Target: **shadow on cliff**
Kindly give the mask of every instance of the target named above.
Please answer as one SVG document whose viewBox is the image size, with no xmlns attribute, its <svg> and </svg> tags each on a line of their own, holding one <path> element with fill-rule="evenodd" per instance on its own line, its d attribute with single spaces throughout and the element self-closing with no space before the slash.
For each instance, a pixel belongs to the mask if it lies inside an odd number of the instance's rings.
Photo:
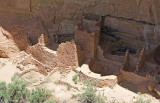
<svg viewBox="0 0 160 103">
<path fill-rule="evenodd" d="M 13 15 L 8 17 L 2 16 L 0 16 L 0 37 L 1 35 L 0 42 L 0 51 L 7 55 L 8 57 L 12 57 L 16 55 L 19 51 L 25 50 L 29 45 L 33 45 L 37 43 L 38 43 L 38 38 L 39 38 L 41 34 L 47 34 L 47 32 L 43 25 L 42 21 L 38 17 L 31 19 L 23 19 L 19 17 L 13 13 Z M 1 54 L 0 56 L 3 57 Z M 8 13 L 7 15 L 9 15 Z"/>
</svg>

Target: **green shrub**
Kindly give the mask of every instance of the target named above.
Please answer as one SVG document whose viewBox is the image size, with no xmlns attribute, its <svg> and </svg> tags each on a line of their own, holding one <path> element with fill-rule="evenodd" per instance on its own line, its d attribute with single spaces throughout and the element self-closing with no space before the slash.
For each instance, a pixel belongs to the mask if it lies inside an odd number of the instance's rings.
<svg viewBox="0 0 160 103">
<path fill-rule="evenodd" d="M 48 100 L 50 101 L 43 102 L 46 103 L 56 103 L 56 101 Z"/>
<path fill-rule="evenodd" d="M 150 99 L 146 100 L 144 100 L 144 99 L 140 97 L 136 102 L 137 103 L 151 103 L 151 100 Z"/>
<path fill-rule="evenodd" d="M 52 92 L 48 90 L 47 90 L 44 88 L 36 88 L 34 91 L 33 89 L 30 95 L 29 102 L 32 103 L 42 103 L 46 101 L 51 95 Z"/>
<path fill-rule="evenodd" d="M 138 92 L 137 94 L 141 97 L 138 97 L 136 103 L 151 103 L 151 100 L 146 98 L 145 100 L 145 95 L 142 95 L 141 92 Z"/>
<path fill-rule="evenodd" d="M 5 82 L 0 82 L 0 102 L 4 102 L 6 98 L 7 93 L 6 92 L 6 87 L 7 89 L 6 84 Z"/>
<path fill-rule="evenodd" d="M 105 103 L 104 100 L 101 95 L 96 95 L 96 90 L 93 85 L 97 82 L 91 82 L 87 81 L 87 87 L 84 92 L 85 93 L 82 93 L 80 97 L 80 101 L 83 103 Z"/>
<path fill-rule="evenodd" d="M 136 102 L 137 103 L 151 103 L 151 100 L 150 99 L 144 100 L 144 96 L 143 98 L 142 96 L 138 98 Z"/>
<path fill-rule="evenodd" d="M 34 103 L 57 103 L 54 101 L 46 101 L 51 95 L 51 91 L 47 90 L 44 88 L 37 88 L 34 90 L 30 91 L 27 89 L 28 83 L 26 81 L 15 76 L 13 77 L 12 78 L 11 84 L 10 82 L 8 85 L 8 87 L 5 82 L 0 82 L 0 103 L 27 103 L 25 102 Z"/>
<path fill-rule="evenodd" d="M 72 80 L 73 80 L 75 84 L 77 84 L 77 80 L 80 74 L 79 73 L 75 74 L 72 78 Z"/>
<path fill-rule="evenodd" d="M 60 71 L 60 74 L 63 74 L 63 71 Z"/>
<path fill-rule="evenodd" d="M 29 95 L 29 90 L 25 88 L 28 86 L 28 83 L 22 79 L 17 78 L 19 77 L 14 76 L 13 78 L 12 76 L 12 82 L 8 84 L 7 93 L 7 99 L 9 103 L 12 102 L 10 103 L 14 102 L 12 103 L 17 103 L 21 101 L 22 100 L 26 100 Z"/>
</svg>

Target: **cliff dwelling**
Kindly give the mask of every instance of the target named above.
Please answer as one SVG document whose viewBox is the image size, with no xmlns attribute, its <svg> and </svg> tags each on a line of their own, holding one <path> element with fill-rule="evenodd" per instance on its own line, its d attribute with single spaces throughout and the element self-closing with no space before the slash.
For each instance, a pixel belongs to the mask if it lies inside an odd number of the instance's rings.
<svg viewBox="0 0 160 103">
<path fill-rule="evenodd" d="M 120 100 L 126 96 L 133 93 L 132 97 L 127 97 L 134 99 L 134 95 L 139 92 L 143 94 L 148 94 L 153 99 L 154 103 L 159 103 L 160 95 L 160 36 L 159 15 L 157 12 L 160 6 L 160 1 L 154 0 L 158 2 L 157 5 L 154 1 L 148 0 L 146 2 L 134 0 L 130 1 L 126 0 L 122 1 L 112 0 L 114 1 L 104 0 L 92 0 L 92 2 L 88 0 L 84 1 L 84 0 L 75 1 L 69 0 L 48 0 L 45 2 L 42 0 L 12 0 L 2 0 L 0 3 L 0 75 L 5 76 L 6 74 L 6 78 L 0 77 L 0 81 L 5 80 L 9 83 L 10 79 L 8 80 L 11 74 L 19 77 L 17 78 L 25 78 L 30 84 L 30 88 L 33 88 L 44 85 L 48 88 L 54 89 L 59 87 L 64 89 L 63 85 L 67 86 L 67 88 L 71 87 L 74 89 L 72 93 L 76 92 L 78 93 L 82 92 L 81 86 L 84 85 L 86 80 L 90 82 L 97 82 L 92 86 L 98 88 L 100 94 L 103 94 L 107 97 L 112 98 L 113 95 L 109 96 L 108 92 L 114 95 L 114 90 L 116 91 L 117 86 L 124 89 L 123 91 L 129 91 L 129 93 L 125 92 L 119 99 Z M 57 89 L 55 97 L 60 98 L 66 95 L 71 96 L 71 93 L 67 92 L 60 94 L 62 91 Z M 78 73 L 78 83 L 71 78 Z M 71 100 L 66 97 L 69 103 L 77 103 L 73 100 Z M 31 81 L 31 79 L 39 79 L 35 82 Z M 126 103 L 133 103 L 128 100 Z M 63 103 L 60 99 L 58 103 Z M 119 90 L 117 94 L 121 95 Z M 12 67 L 15 69 L 7 69 Z M 58 79 L 58 83 L 54 82 Z M 55 85 L 57 84 L 62 84 L 59 86 Z M 88 103 L 87 101 L 82 103 Z M 151 3 L 151 5 L 147 4 Z M 137 103 L 139 102 L 132 102 Z"/>
</svg>

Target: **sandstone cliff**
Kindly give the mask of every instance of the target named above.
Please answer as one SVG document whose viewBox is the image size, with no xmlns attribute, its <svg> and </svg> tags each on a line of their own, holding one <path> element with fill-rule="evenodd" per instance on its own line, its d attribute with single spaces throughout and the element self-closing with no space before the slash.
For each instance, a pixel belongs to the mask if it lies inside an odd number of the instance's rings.
<svg viewBox="0 0 160 103">
<path fill-rule="evenodd" d="M 135 46 L 146 46 L 146 49 L 149 50 L 156 47 L 159 43 L 160 37 L 160 12 L 159 14 L 160 8 L 160 0 L 0 0 L 0 25 L 4 29 L 9 32 L 9 35 L 13 38 L 7 38 L 12 41 L 11 45 L 17 44 L 17 41 L 19 46 L 16 46 L 21 50 L 26 48 L 27 43 L 36 44 L 38 41 L 38 37 L 43 33 L 48 34 L 51 38 L 53 34 L 70 34 L 74 33 L 75 27 L 80 21 L 84 15 L 91 14 L 102 16 L 104 17 L 104 26 L 107 26 L 117 30 L 118 32 L 122 32 L 128 35 L 134 35 L 133 40 L 142 41 Z M 17 28 L 20 32 L 16 33 L 16 37 L 13 32 L 13 26 Z M 5 40 L 0 38 L 0 45 L 2 45 Z M 0 47 L 0 51 L 5 53 L 4 49 Z M 18 52 L 18 49 L 14 50 L 14 51 Z M 6 55 L 11 56 L 7 52 Z M 19 36 L 20 40 L 16 38 Z M 27 38 L 28 42 L 26 42 Z"/>
</svg>

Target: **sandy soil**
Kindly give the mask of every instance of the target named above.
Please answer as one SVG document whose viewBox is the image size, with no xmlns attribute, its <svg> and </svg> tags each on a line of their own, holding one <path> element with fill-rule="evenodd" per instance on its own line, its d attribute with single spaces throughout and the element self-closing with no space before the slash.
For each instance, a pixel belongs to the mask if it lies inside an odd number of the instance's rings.
<svg viewBox="0 0 160 103">
<path fill-rule="evenodd" d="M 29 88 L 35 88 L 36 86 L 45 87 L 53 91 L 53 96 L 49 99 L 53 99 L 55 100 L 59 103 L 79 103 L 78 100 L 79 99 L 75 96 L 83 92 L 84 83 L 83 85 L 83 83 L 79 81 L 78 84 L 75 84 L 72 79 L 72 78 L 76 73 L 73 71 L 69 71 L 71 72 L 67 73 L 60 71 L 58 71 L 54 73 L 49 77 L 45 77 L 42 75 L 36 72 L 31 72 L 24 75 L 22 76 L 30 83 Z M 130 103 L 134 103 L 137 99 L 142 97 L 147 100 L 148 99 L 152 100 L 152 103 L 160 103 L 158 100 L 151 96 L 147 95 L 146 96 L 142 95 L 141 96 L 133 92 L 128 90 L 117 84 L 113 89 L 109 88 L 110 87 L 101 88 L 97 88 L 97 94 L 101 94 L 105 99 L 108 103 L 108 101 L 112 102 L 111 101 Z M 11 80 L 11 77 L 16 73 L 20 73 L 21 71 L 17 68 L 16 64 L 11 64 L 13 63 L 9 62 L 9 59 L 0 59 L 0 81 L 6 81 L 8 84 Z M 29 68 L 28 66 L 27 68 Z"/>
</svg>

